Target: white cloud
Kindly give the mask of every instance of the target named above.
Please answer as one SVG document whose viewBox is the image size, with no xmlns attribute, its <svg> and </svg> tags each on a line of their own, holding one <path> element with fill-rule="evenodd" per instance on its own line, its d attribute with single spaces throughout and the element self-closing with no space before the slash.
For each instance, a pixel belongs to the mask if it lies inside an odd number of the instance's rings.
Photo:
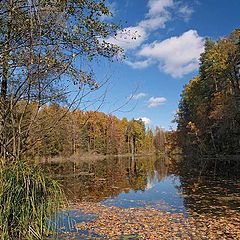
<svg viewBox="0 0 240 240">
<path fill-rule="evenodd" d="M 139 55 L 153 59 L 158 61 L 159 67 L 160 69 L 174 77 L 181 77 L 185 74 L 189 73 L 197 69 L 199 62 L 198 60 L 200 55 L 204 49 L 204 39 L 198 35 L 197 31 L 193 30 L 189 30 L 178 37 L 176 36 L 165 40 L 160 42 L 155 41 L 151 44 L 147 44 L 139 51 Z"/>
<path fill-rule="evenodd" d="M 179 15 L 185 20 L 183 21 L 188 21 L 193 13 L 194 11 L 192 8 L 186 5 L 182 6 L 181 6 L 178 11 L 179 11 Z"/>
<path fill-rule="evenodd" d="M 125 63 L 134 69 L 142 69 L 146 68 L 150 65 L 152 64 L 152 60 L 151 59 L 147 59 L 142 61 L 137 61 L 133 62 L 128 60 L 125 60 Z"/>
<path fill-rule="evenodd" d="M 161 14 L 166 11 L 167 6 L 168 7 L 172 7 L 174 5 L 173 0 L 149 0 L 148 4 L 149 8 L 149 10 L 148 15 L 151 16 L 155 16 Z"/>
<path fill-rule="evenodd" d="M 116 36 L 112 37 L 109 38 L 105 40 L 107 42 L 118 45 L 119 46 L 126 50 L 130 49 L 134 49 L 140 46 L 147 38 L 147 34 L 143 28 L 139 26 L 135 26 L 137 27 L 129 27 L 117 32 Z"/>
<path fill-rule="evenodd" d="M 170 20 L 170 15 L 168 14 L 166 14 L 162 16 L 158 16 L 151 18 L 143 20 L 139 23 L 139 26 L 149 31 L 152 30 L 160 29 L 161 28 L 165 28 L 165 26 L 166 22 Z"/>
<path fill-rule="evenodd" d="M 128 97 L 129 99 L 138 100 L 141 98 L 145 97 L 147 94 L 145 93 L 138 93 L 136 94 L 132 94 Z"/>
<path fill-rule="evenodd" d="M 165 25 L 167 21 L 171 20 L 171 15 L 169 11 L 167 9 L 168 7 L 172 7 L 174 4 L 173 5 L 173 0 L 149 0 L 148 4 L 149 10 L 145 17 L 145 19 L 139 22 L 138 26 L 139 26 L 143 28 L 148 32 L 163 28 L 165 28 Z"/>
<path fill-rule="evenodd" d="M 144 69 L 155 63 L 157 63 L 160 70 L 162 70 L 166 73 L 174 77 L 182 77 L 183 75 L 191 72 L 198 68 L 198 59 L 200 54 L 203 50 L 203 38 L 198 35 L 196 31 L 192 30 L 184 33 L 178 37 L 173 37 L 162 41 L 158 41 L 148 44 L 143 45 L 149 38 L 154 31 L 165 28 L 167 22 L 171 21 L 173 13 L 187 21 L 189 20 L 194 10 L 186 4 L 176 0 L 148 0 L 147 3 L 148 11 L 142 20 L 137 23 L 136 26 L 131 26 L 117 32 L 116 36 L 112 36 L 104 41 L 120 46 L 126 51 L 131 50 L 131 52 L 137 59 L 135 61 L 127 60 L 124 61 L 127 65 L 135 69 Z M 116 11 L 116 6 L 112 5 L 113 11 Z M 145 59 L 137 57 L 144 57 Z M 140 47 L 143 48 L 139 51 Z"/>
<path fill-rule="evenodd" d="M 145 117 L 139 117 L 141 118 L 137 118 L 136 120 L 140 120 L 140 119 L 147 125 L 148 125 L 152 122 L 151 121 L 149 118 Z"/>
<path fill-rule="evenodd" d="M 164 28 L 167 21 L 171 20 L 170 13 L 165 9 L 173 5 L 173 0 L 149 0 L 148 4 L 149 10 L 148 15 L 147 13 L 145 17 L 146 18 L 141 21 L 135 26 L 133 26 L 129 27 L 117 32 L 116 36 L 106 39 L 106 43 L 107 42 L 118 45 L 119 46 L 126 50 L 135 49 L 142 45 L 148 38 L 149 34 L 153 31 L 157 29 Z"/>
<path fill-rule="evenodd" d="M 148 107 L 154 107 L 164 104 L 167 100 L 166 98 L 162 97 L 155 97 L 157 98 L 151 97 L 148 101 Z"/>
</svg>

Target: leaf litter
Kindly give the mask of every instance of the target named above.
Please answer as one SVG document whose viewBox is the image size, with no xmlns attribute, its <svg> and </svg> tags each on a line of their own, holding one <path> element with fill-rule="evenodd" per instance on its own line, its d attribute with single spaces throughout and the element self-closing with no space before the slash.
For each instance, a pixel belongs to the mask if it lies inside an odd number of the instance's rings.
<svg viewBox="0 0 240 240">
<path fill-rule="evenodd" d="M 78 204 L 78 208 L 81 208 L 82 213 L 97 215 L 97 218 L 89 222 L 83 222 L 76 224 L 76 228 L 80 230 L 86 230 L 91 233 L 95 233 L 102 236 L 106 239 L 177 239 L 192 240 L 213 239 L 227 239 L 240 240 L 240 213 L 236 211 L 232 210 L 225 212 L 224 216 L 216 216 L 209 214 L 199 214 L 195 212 L 191 212 L 188 217 L 181 213 L 172 213 L 156 209 L 149 206 L 145 207 L 123 208 L 115 206 L 107 206 L 101 203 L 85 202 Z"/>
</svg>

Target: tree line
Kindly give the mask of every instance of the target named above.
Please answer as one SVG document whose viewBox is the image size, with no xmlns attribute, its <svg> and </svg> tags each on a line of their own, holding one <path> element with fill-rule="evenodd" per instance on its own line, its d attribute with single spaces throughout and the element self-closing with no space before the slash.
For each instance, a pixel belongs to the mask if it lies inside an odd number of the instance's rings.
<svg viewBox="0 0 240 240">
<path fill-rule="evenodd" d="M 36 142 L 33 147 L 26 152 L 27 156 L 36 156 L 44 158 L 48 158 L 58 156 L 63 156 L 80 155 L 86 152 L 108 155 L 152 153 L 156 152 L 164 152 L 165 135 L 165 131 L 158 126 L 154 131 L 150 128 L 146 128 L 145 124 L 141 119 L 137 120 L 136 119 L 128 120 L 125 118 L 120 119 L 115 116 L 96 111 L 85 111 L 77 110 L 69 111 L 68 109 L 57 104 L 52 104 L 42 108 L 38 115 L 38 121 L 39 123 L 35 131 L 31 131 L 30 142 Z M 65 116 L 59 121 L 58 122 L 59 116 Z M 49 131 L 48 126 L 54 126 L 54 127 Z"/>
<path fill-rule="evenodd" d="M 199 74 L 190 81 L 184 88 L 182 93 L 176 118 L 177 126 L 176 132 L 172 133 L 172 138 L 173 146 L 180 146 L 185 155 L 193 154 L 198 156 L 211 155 L 216 157 L 230 155 L 240 155 L 240 141 L 240 31 L 238 28 L 228 36 L 216 41 L 210 39 L 206 39 L 205 46 L 205 51 L 201 54 Z"/>
</svg>

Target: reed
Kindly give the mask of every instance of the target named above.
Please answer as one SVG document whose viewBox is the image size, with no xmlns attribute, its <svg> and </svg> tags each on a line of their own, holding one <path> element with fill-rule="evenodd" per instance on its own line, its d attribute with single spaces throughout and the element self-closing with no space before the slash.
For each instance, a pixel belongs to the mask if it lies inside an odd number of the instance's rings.
<svg viewBox="0 0 240 240">
<path fill-rule="evenodd" d="M 57 234 L 54 228 L 54 224 L 50 224 L 50 222 L 54 222 L 56 219 L 62 203 L 63 195 L 61 188 L 57 181 L 54 180 L 47 176 L 43 170 L 37 165 L 32 165 L 27 161 L 20 161 L 12 163 L 1 162 L 0 177 L 0 236 L 1 240 L 24 239 L 30 240 L 33 239 L 46 239 L 49 234 Z"/>
</svg>

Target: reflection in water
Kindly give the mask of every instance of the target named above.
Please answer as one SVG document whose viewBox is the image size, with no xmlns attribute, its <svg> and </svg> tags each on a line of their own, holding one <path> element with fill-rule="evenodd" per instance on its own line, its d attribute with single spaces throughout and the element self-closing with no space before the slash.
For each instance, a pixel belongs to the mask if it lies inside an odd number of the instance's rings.
<svg viewBox="0 0 240 240">
<path fill-rule="evenodd" d="M 71 202 L 86 201 L 102 201 L 108 198 L 114 198 L 123 192 L 127 194 L 131 191 L 135 192 L 140 191 L 144 191 L 159 182 L 167 176 L 168 170 L 167 171 L 168 166 L 165 164 L 163 159 L 157 160 L 153 157 L 146 158 L 139 158 L 136 160 L 129 158 L 110 158 L 93 163 L 89 162 L 81 163 L 71 163 L 71 162 L 59 164 L 55 163 L 47 166 L 52 174 L 58 179 L 60 180 L 66 193 L 68 198 Z"/>
<path fill-rule="evenodd" d="M 143 206 L 152 206 L 159 209 L 174 212 L 182 212 L 186 214 L 192 211 L 203 212 L 210 212 L 216 214 L 229 210 L 240 210 L 240 180 L 235 180 L 223 179 L 195 178 L 188 174 L 179 176 L 175 174 L 169 173 L 168 162 L 164 155 L 160 158 L 152 157 L 139 157 L 135 159 L 129 158 L 108 158 L 94 163 L 90 162 L 53 164 L 47 166 L 52 174 L 60 180 L 70 203 L 75 204 L 79 202 L 86 201 L 102 202 L 107 205 L 123 207 L 123 208 Z"/>
<path fill-rule="evenodd" d="M 214 179 L 199 177 L 195 177 L 188 173 L 182 174 L 170 173 L 168 160 L 163 155 L 161 158 L 151 157 L 139 157 L 135 159 L 129 158 L 108 158 L 94 163 L 92 162 L 68 163 L 44 165 L 54 177 L 60 180 L 64 189 L 70 204 L 70 208 L 63 212 L 64 220 L 66 224 L 71 220 L 71 227 L 62 229 L 58 232 L 65 233 L 60 235 L 60 239 L 105 239 L 107 238 L 85 230 L 78 230 L 74 227 L 76 223 L 92 221 L 96 216 L 86 214 L 79 203 L 84 202 L 100 202 L 105 206 L 117 206 L 121 208 L 132 208 L 127 211 L 135 211 L 137 207 L 144 207 L 138 209 L 151 209 L 146 207 L 151 207 L 172 213 L 182 213 L 186 218 L 194 212 L 215 214 L 229 213 L 240 210 L 240 183 L 239 179 Z"/>
<path fill-rule="evenodd" d="M 232 211 L 240 211 L 240 180 L 235 178 L 235 179 L 212 178 L 204 176 L 196 178 L 191 177 L 187 176 L 180 176 L 181 187 L 178 189 L 181 191 L 184 201 L 184 205 L 186 209 L 190 212 L 204 213 L 208 213 L 216 215 L 223 215 Z"/>
</svg>

